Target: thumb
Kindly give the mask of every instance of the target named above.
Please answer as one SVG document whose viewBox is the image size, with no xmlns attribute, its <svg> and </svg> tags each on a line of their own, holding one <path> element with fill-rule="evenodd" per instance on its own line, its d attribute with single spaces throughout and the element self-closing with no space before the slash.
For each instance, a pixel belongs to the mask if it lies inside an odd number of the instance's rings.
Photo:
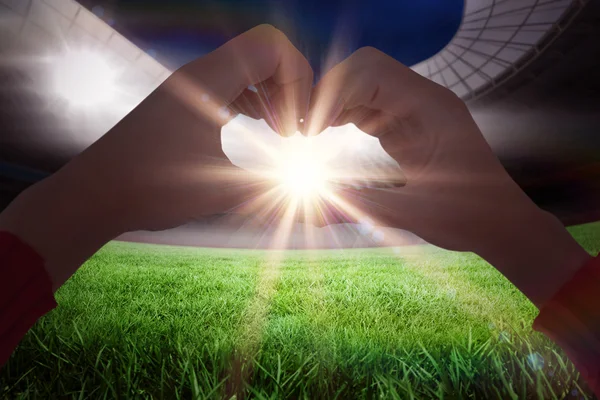
<svg viewBox="0 0 600 400">
<path fill-rule="evenodd" d="M 366 189 L 358 190 L 352 189 L 339 193 L 332 201 L 343 213 L 349 217 L 349 222 L 359 223 L 366 219 L 372 220 L 375 226 L 395 228 L 412 231 L 417 224 L 422 208 L 421 202 L 417 193 L 408 186 L 404 187 L 388 189 Z"/>
</svg>

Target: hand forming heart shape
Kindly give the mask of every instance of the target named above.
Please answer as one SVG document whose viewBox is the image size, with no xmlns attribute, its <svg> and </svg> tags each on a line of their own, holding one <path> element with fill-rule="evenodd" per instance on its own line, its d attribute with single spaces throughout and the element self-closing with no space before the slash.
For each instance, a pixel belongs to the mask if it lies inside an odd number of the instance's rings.
<svg viewBox="0 0 600 400">
<path fill-rule="evenodd" d="M 319 219 L 319 223 L 355 221 L 369 215 L 379 225 L 399 227 L 412 231 L 427 240 L 444 247 L 459 250 L 473 249 L 464 243 L 472 243 L 471 238 L 492 233 L 503 221 L 519 219 L 536 207 L 510 178 L 489 147 L 463 102 L 450 91 L 419 75 L 390 57 L 373 48 L 362 48 L 331 69 L 312 90 L 303 133 L 311 137 L 330 127 L 337 127 L 352 123 L 362 131 L 379 139 L 382 147 L 401 167 L 408 181 L 406 187 L 389 190 L 344 191 L 336 196 L 332 205 L 336 212 L 333 218 Z M 282 106 L 273 106 L 269 99 L 292 101 L 292 109 L 301 110 L 281 86 L 274 96 L 269 96 L 272 85 L 253 82 L 258 88 L 258 92 L 246 91 L 233 103 L 233 109 L 254 117 L 264 117 L 273 128 L 289 135 L 277 122 Z"/>
</svg>

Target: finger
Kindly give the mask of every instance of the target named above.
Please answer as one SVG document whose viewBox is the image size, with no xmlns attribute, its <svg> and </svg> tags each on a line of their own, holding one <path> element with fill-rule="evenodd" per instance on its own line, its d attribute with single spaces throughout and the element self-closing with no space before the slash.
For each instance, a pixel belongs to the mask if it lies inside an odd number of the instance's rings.
<svg viewBox="0 0 600 400">
<path fill-rule="evenodd" d="M 407 67 L 381 52 L 369 47 L 358 50 L 345 60 L 330 70 L 314 88 L 308 117 L 311 132 L 319 132 L 323 130 L 347 110 L 359 107 L 364 107 L 397 117 L 404 117 L 408 115 L 422 102 L 421 98 L 430 92 L 432 83 Z"/>
<path fill-rule="evenodd" d="M 311 93 L 309 108 L 304 124 L 304 129 L 303 134 L 310 136 L 317 135 L 332 125 L 344 111 L 344 104 L 335 92 L 334 88 L 339 84 L 332 79 L 329 83 L 327 88 L 318 85 Z"/>
<path fill-rule="evenodd" d="M 272 81 L 272 78 L 258 84 L 254 85 L 254 90 L 246 89 L 242 93 L 230 106 L 234 114 L 242 114 L 255 119 L 264 119 L 269 126 L 274 131 L 278 133 L 280 125 L 277 112 L 274 112 L 273 98 L 278 95 L 280 90 L 279 86 Z"/>
<path fill-rule="evenodd" d="M 373 136 L 380 137 L 388 133 L 391 126 L 391 122 L 395 118 L 391 115 L 378 110 L 374 110 L 363 106 L 358 106 L 340 113 L 337 117 L 331 124 L 331 126 L 340 126 L 352 123 L 362 131 L 368 133 Z"/>
<path fill-rule="evenodd" d="M 294 134 L 299 130 L 300 126 L 299 120 L 305 116 L 298 105 L 299 100 L 297 98 L 296 88 L 292 85 L 288 85 L 283 87 L 275 94 L 270 98 L 270 102 L 272 109 L 270 110 L 271 117 L 274 121 L 275 131 L 285 136 L 290 136 Z M 305 106 L 306 110 L 309 106 Z"/>
<path fill-rule="evenodd" d="M 280 111 L 276 111 L 276 105 L 274 102 L 275 97 L 279 94 L 281 88 L 278 84 L 274 82 L 272 78 L 270 78 L 257 85 L 258 90 L 257 91 L 260 103 L 261 118 L 265 120 L 268 125 L 276 132 L 280 132 L 281 125 L 280 118 Z"/>
<path fill-rule="evenodd" d="M 228 104 L 235 100 L 247 87 L 270 79 L 279 86 L 282 93 L 277 101 L 282 103 L 274 107 L 282 121 L 278 127 L 281 134 L 292 134 L 296 132 L 298 119 L 304 115 L 308 106 L 313 80 L 313 71 L 305 57 L 299 52 L 282 32 L 269 25 L 260 25 L 233 39 L 211 53 L 185 67 L 187 72 L 199 81 L 205 90 L 218 94 L 221 101 Z"/>
<path fill-rule="evenodd" d="M 230 165 L 230 166 L 218 168 L 207 172 L 206 175 L 211 175 L 206 182 L 214 181 L 213 184 L 216 188 L 211 195 L 211 203 L 215 205 L 219 212 L 242 210 L 253 206 L 253 204 L 262 202 L 264 198 L 268 196 L 273 187 L 273 182 L 252 172 Z M 204 192 L 203 194 L 206 198 L 206 185 L 198 185 L 197 188 Z M 201 193 L 197 193 L 196 196 L 197 197 Z"/>
<path fill-rule="evenodd" d="M 376 226 L 397 228 L 412 231 L 418 222 L 416 216 L 422 206 L 422 200 L 419 199 L 419 195 L 409 187 L 392 189 L 368 189 L 356 190 L 350 189 L 338 192 L 332 201 L 335 207 L 339 209 L 345 216 L 345 222 L 359 223 L 366 219 L 372 220 Z"/>
<path fill-rule="evenodd" d="M 229 107 L 235 115 L 242 114 L 255 119 L 260 119 L 262 115 L 261 110 L 261 103 L 258 94 L 251 90 L 247 89 L 242 92 L 242 93 Z"/>
</svg>

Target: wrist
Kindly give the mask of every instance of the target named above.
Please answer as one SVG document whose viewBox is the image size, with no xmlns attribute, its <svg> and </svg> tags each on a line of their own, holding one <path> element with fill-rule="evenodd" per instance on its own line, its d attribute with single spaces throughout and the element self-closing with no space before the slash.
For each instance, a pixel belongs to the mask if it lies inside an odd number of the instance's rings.
<svg viewBox="0 0 600 400">
<path fill-rule="evenodd" d="M 525 207 L 512 218 L 506 218 L 503 224 L 497 225 L 497 230 L 487 245 L 475 250 L 478 254 L 484 258 L 504 275 L 537 306 L 541 306 L 553 296 L 592 257 L 579 245 L 556 217 L 531 203 L 531 206 Z"/>
<path fill-rule="evenodd" d="M 75 193 L 72 185 L 64 186 L 53 176 L 32 186 L 18 196 L 0 215 L 0 229 L 10 232 L 32 247 L 44 259 L 44 265 L 52 281 L 54 290 L 61 286 L 77 269 L 83 263 L 101 247 L 120 233 L 114 226 L 105 211 L 91 206 L 94 202 L 81 193 Z"/>
</svg>

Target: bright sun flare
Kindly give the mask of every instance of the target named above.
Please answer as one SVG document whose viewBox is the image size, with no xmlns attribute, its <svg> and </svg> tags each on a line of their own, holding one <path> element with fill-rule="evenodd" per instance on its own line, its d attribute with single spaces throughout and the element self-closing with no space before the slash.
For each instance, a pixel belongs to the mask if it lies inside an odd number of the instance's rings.
<svg viewBox="0 0 600 400">
<path fill-rule="evenodd" d="M 312 229 L 306 226 L 325 226 L 330 221 L 362 221 L 367 215 L 348 200 L 347 195 L 358 196 L 346 189 L 362 189 L 367 185 L 382 184 L 390 180 L 392 165 L 386 157 L 390 158 L 381 147 L 378 139 L 367 135 L 354 126 L 338 127 L 336 131 L 327 130 L 321 134 L 307 137 L 298 132 L 290 137 L 282 137 L 271 129 L 264 119 L 256 120 L 248 117 L 238 116 L 223 127 L 222 144 L 225 153 L 236 167 L 255 173 L 272 183 L 273 187 L 242 206 L 248 213 L 266 221 L 272 221 L 277 227 L 273 247 L 279 248 L 295 237 L 296 221 L 305 224 L 306 240 L 316 246 Z M 374 239 L 381 240 L 378 234 Z"/>
<path fill-rule="evenodd" d="M 316 152 L 311 140 L 297 133 L 294 137 L 290 138 L 287 146 L 284 148 L 275 168 L 276 170 L 276 177 L 288 195 L 296 198 L 309 199 L 314 199 L 325 194 L 328 188 L 329 181 L 331 177 L 325 162 Z"/>
<path fill-rule="evenodd" d="M 313 197 L 323 193 L 327 185 L 327 173 L 326 169 L 323 165 L 315 164 L 311 164 L 309 160 L 303 161 L 300 157 L 296 159 L 286 162 L 281 167 L 281 174 L 280 179 L 286 191 L 290 194 L 297 197 Z"/>
</svg>

